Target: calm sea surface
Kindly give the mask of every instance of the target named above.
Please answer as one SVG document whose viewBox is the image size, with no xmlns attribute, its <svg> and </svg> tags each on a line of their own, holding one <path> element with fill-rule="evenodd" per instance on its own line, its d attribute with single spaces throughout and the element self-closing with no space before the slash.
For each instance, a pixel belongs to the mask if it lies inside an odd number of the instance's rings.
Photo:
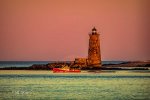
<svg viewBox="0 0 150 100">
<path fill-rule="evenodd" d="M 96 72 L 81 71 L 83 72 L 76 74 L 78 73 L 53 73 L 50 71 L 35 71 L 13 70 L 1 70 L 0 73 L 0 100 L 54 100 L 150 100 L 150 71 L 107 71 Z"/>
</svg>

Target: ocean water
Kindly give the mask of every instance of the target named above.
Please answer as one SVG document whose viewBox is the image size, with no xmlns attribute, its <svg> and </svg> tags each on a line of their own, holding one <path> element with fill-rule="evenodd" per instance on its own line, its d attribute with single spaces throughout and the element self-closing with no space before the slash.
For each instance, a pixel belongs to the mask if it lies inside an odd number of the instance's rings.
<svg viewBox="0 0 150 100">
<path fill-rule="evenodd" d="M 93 72 L 83 71 L 80 73 L 54 73 L 50 71 L 38 71 L 12 70 L 1 70 L 0 73 L 0 100 L 150 100 L 150 72 L 149 70 L 137 71 L 139 70 L 133 71 L 107 71 Z"/>
<path fill-rule="evenodd" d="M 0 68 L 7 67 L 28 67 L 33 65 L 34 64 L 46 64 L 50 62 L 48 61 L 0 61 Z M 53 62 L 52 60 L 51 62 Z"/>
<path fill-rule="evenodd" d="M 56 61 L 0 61 L 0 68 L 7 67 L 28 67 L 33 65 L 34 64 L 43 64 L 52 63 Z M 102 64 L 116 64 L 124 62 L 125 61 L 102 61 Z"/>
</svg>

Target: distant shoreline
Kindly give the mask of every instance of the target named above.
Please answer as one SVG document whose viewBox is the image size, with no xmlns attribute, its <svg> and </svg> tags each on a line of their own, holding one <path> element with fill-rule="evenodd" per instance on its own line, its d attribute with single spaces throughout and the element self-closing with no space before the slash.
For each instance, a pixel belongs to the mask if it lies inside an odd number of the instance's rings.
<svg viewBox="0 0 150 100">
<path fill-rule="evenodd" d="M 103 64 L 100 68 L 96 68 L 91 66 L 80 68 L 82 70 L 149 70 L 150 68 L 150 61 L 132 61 L 128 62 L 124 62 L 119 64 Z M 33 64 L 32 66 L 28 67 L 8 67 L 0 68 L 0 70 L 51 70 L 53 69 L 49 67 L 48 64 Z"/>
</svg>

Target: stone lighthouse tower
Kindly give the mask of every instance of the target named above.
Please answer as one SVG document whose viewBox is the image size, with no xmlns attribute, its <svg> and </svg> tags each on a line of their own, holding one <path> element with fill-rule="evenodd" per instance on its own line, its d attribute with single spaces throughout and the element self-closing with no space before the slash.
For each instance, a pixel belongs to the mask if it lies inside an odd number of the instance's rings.
<svg viewBox="0 0 150 100">
<path fill-rule="evenodd" d="M 89 34 L 89 42 L 88 57 L 88 66 L 95 67 L 100 67 L 101 65 L 101 59 L 100 48 L 100 44 L 99 35 L 101 35 L 97 33 L 97 29 L 95 27 L 92 29 L 92 32 L 93 33 Z"/>
</svg>

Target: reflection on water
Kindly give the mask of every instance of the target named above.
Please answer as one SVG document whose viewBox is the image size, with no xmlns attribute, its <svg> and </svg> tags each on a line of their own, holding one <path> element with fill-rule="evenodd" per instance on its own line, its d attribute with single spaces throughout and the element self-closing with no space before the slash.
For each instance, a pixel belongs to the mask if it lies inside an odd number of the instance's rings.
<svg viewBox="0 0 150 100">
<path fill-rule="evenodd" d="M 0 99 L 4 99 L 9 100 L 15 99 L 22 100 L 22 99 L 27 100 L 25 99 L 39 100 L 43 99 L 44 100 L 57 100 L 61 99 L 67 100 L 65 99 L 78 100 L 131 100 L 135 99 L 146 100 L 150 100 L 150 84 L 149 86 L 150 80 L 150 72 L 148 71 L 103 71 L 94 73 L 96 72 L 81 71 L 83 72 L 78 74 L 70 73 L 53 73 L 49 71 L 0 71 Z"/>
</svg>

